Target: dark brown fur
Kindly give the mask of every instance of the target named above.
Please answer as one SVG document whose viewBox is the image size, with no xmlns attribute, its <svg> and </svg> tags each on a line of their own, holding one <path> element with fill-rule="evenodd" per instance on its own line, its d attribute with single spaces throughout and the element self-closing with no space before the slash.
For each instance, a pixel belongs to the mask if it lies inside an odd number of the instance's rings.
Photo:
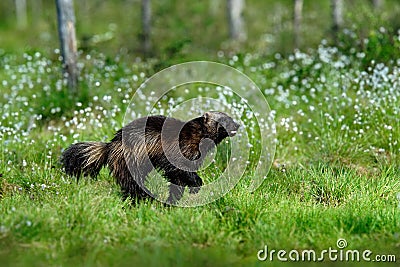
<svg viewBox="0 0 400 267">
<path fill-rule="evenodd" d="M 190 186 L 190 193 L 195 193 L 199 190 L 203 183 L 202 179 L 197 175 L 196 171 L 202 163 L 205 156 L 214 146 L 219 144 L 224 138 L 235 135 L 239 125 L 229 116 L 221 112 L 207 112 L 202 116 L 186 122 L 162 116 L 150 116 L 135 120 L 118 131 L 110 143 L 94 142 L 81 142 L 72 145 L 63 152 L 61 161 L 67 174 L 78 177 L 82 175 L 95 177 L 106 164 L 120 186 L 125 196 L 130 196 L 134 198 L 146 198 L 152 194 L 143 186 L 147 175 L 152 169 L 162 170 L 165 177 L 171 182 L 168 203 L 175 203 L 182 197 L 185 186 Z"/>
</svg>

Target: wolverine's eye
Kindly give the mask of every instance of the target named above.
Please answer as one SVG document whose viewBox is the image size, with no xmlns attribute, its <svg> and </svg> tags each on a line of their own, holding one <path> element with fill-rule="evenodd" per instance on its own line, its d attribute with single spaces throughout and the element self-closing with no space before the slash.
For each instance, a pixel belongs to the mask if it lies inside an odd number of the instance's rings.
<svg viewBox="0 0 400 267">
<path fill-rule="evenodd" d="M 226 130 L 226 129 L 223 124 L 220 124 L 219 122 L 217 130 L 221 132 L 227 131 Z"/>
</svg>

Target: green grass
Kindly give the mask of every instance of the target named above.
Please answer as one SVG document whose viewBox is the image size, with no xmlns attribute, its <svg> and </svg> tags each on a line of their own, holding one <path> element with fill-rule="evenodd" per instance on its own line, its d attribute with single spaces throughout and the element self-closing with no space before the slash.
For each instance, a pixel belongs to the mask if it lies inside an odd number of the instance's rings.
<svg viewBox="0 0 400 267">
<path fill-rule="evenodd" d="M 87 87 L 86 101 L 57 109 L 63 102 L 56 95 L 64 89 L 57 89 L 58 63 L 38 54 L 24 57 L 4 57 L 3 62 L 9 66 L 1 72 L 5 93 L 2 98 L 0 185 L 0 257 L 6 265 L 83 265 L 88 266 L 145 264 L 150 265 L 185 266 L 190 263 L 196 266 L 255 265 L 260 264 L 255 254 L 266 245 L 272 249 L 320 250 L 335 247 L 337 239 L 346 238 L 349 249 L 370 250 L 377 254 L 399 254 L 400 213 L 398 195 L 400 191 L 399 146 L 399 92 L 392 82 L 398 79 L 397 66 L 372 66 L 370 72 L 361 73 L 349 65 L 342 68 L 333 68 L 321 61 L 320 55 L 330 50 L 327 46 L 327 50 L 296 55 L 308 57 L 311 61 L 306 64 L 289 61 L 275 62 L 275 67 L 269 70 L 270 79 L 263 84 L 263 71 L 250 74 L 257 83 L 263 85 L 268 100 L 276 113 L 277 131 L 277 151 L 273 168 L 260 188 L 251 194 L 247 189 L 248 181 L 253 178 L 249 172 L 233 190 L 215 202 L 196 208 L 168 208 L 155 201 L 133 204 L 129 201 L 123 201 L 118 188 L 105 169 L 97 180 L 83 180 L 78 183 L 63 173 L 58 161 L 61 151 L 76 140 L 108 140 L 121 125 L 127 102 L 134 89 L 151 70 L 151 66 L 136 65 L 130 69 L 122 63 L 106 61 L 99 55 L 85 62 L 82 84 Z M 312 70 L 321 65 L 322 70 L 304 75 L 302 83 L 290 83 L 305 69 Z M 201 172 L 205 181 L 213 181 L 212 168 Z M 244 120 L 250 133 L 260 131 L 248 120 Z M 250 62 L 254 66 L 272 59 L 258 59 Z M 222 154 L 215 157 L 222 165 L 226 155 Z M 49 69 L 47 73 L 39 67 L 46 61 Z M 237 61 L 236 68 L 249 68 Z M 281 94 L 287 85 L 286 96 L 282 99 Z M 227 95 L 227 103 L 237 101 Z M 359 84 L 370 84 L 370 89 Z M 125 79 L 134 75 L 139 78 Z"/>
<path fill-rule="evenodd" d="M 62 179 L 59 170 L 48 170 L 50 177 L 45 180 L 38 178 L 39 182 L 28 188 L 13 190 L 13 184 L 3 184 L 1 207 L 2 218 L 1 257 L 13 263 L 25 264 L 34 260 L 35 265 L 52 264 L 76 264 L 88 266 L 97 265 L 124 265 L 137 264 L 185 266 L 190 262 L 196 266 L 227 264 L 257 264 L 256 252 L 265 245 L 278 249 L 322 249 L 335 246 L 337 238 L 346 238 L 350 249 L 369 249 L 376 253 L 394 253 L 398 256 L 398 246 L 399 212 L 394 195 L 400 190 L 398 179 L 399 172 L 391 169 L 382 172 L 379 177 L 370 177 L 356 174 L 353 170 L 319 166 L 308 170 L 294 168 L 285 172 L 273 171 L 268 179 L 256 193 L 251 194 L 240 184 L 226 196 L 212 204 L 196 208 L 167 208 L 156 202 L 147 202 L 134 205 L 122 201 L 117 189 L 105 174 L 97 181 L 85 181 L 78 184 L 73 181 Z M 43 181 L 52 184 L 44 189 L 40 185 Z"/>
<path fill-rule="evenodd" d="M 347 249 L 371 250 L 374 254 L 397 255 L 397 265 L 400 258 L 400 144 L 399 36 L 392 21 L 398 7 L 388 0 L 380 17 L 373 17 L 370 8 L 363 4 L 358 15 L 349 13 L 346 18 L 349 29 L 341 34 L 339 47 L 333 47 L 325 40 L 316 47 L 312 38 L 304 44 L 317 48 L 282 55 L 265 53 L 265 44 L 258 43 L 258 36 L 267 30 L 258 24 L 251 28 L 249 45 L 236 54 L 224 46 L 223 30 L 215 33 L 212 26 L 224 18 L 218 13 L 206 18 L 205 31 L 216 38 L 204 40 L 204 34 L 194 33 L 189 44 L 180 37 L 203 24 L 200 15 L 207 9 L 205 4 L 187 5 L 180 11 L 162 1 L 154 6 L 159 18 L 174 11 L 178 16 L 155 22 L 155 41 L 162 40 L 153 59 L 131 61 L 132 56 L 114 52 L 137 38 L 126 34 L 132 29 L 124 28 L 139 14 L 122 17 L 114 39 L 96 45 L 96 49 L 106 53 L 85 50 L 80 57 L 81 73 L 79 94 L 71 96 L 62 81 L 57 53 L 51 52 L 57 43 L 51 43 L 43 49 L 40 37 L 28 47 L 21 46 L 21 35 L 11 31 L 12 17 L 4 15 L 6 23 L 0 24 L 5 51 L 0 50 L 0 153 L 0 261 L 2 266 L 142 266 L 245 266 L 284 265 L 275 259 L 273 263 L 257 261 L 257 252 L 265 246 L 277 250 L 335 249 L 338 238 L 347 239 Z M 253 79 L 269 102 L 276 125 L 276 151 L 273 165 L 262 185 L 253 193 L 248 190 L 249 182 L 262 174 L 253 174 L 251 168 L 231 191 L 214 202 L 195 208 L 166 207 L 157 201 L 131 202 L 122 198 L 120 190 L 105 168 L 96 180 L 83 179 L 79 182 L 63 173 L 59 161 L 62 151 L 72 143 L 87 140 L 108 141 L 123 124 L 124 114 L 135 91 L 142 82 L 161 68 L 189 58 L 212 59 L 239 69 Z M 239 135 L 221 146 L 215 156 L 216 161 L 200 172 L 204 181 L 211 182 L 217 173 L 226 167 L 228 158 L 234 156 L 227 147 L 239 144 L 241 150 L 250 149 L 249 166 L 254 166 L 261 150 L 259 138 L 265 125 L 248 116 L 255 115 L 237 98 L 209 85 L 198 84 L 182 86 L 169 94 L 152 112 L 167 114 L 186 100 L 198 96 L 218 98 L 222 106 L 231 104 L 241 110 L 236 113 L 250 139 L 248 144 L 238 142 Z M 329 24 L 324 20 L 317 29 L 328 3 L 313 4 L 305 2 L 305 10 L 322 10 L 320 14 L 306 12 L 305 20 L 318 43 Z M 109 16 L 117 10 L 104 1 L 87 24 L 78 26 L 81 32 L 100 33 L 109 22 L 96 17 Z M 255 21 L 269 1 L 249 1 L 248 18 Z M 283 1 L 267 11 L 291 17 L 284 8 L 288 3 Z M 279 39 L 274 45 L 286 44 L 289 29 L 287 25 L 275 37 Z M 323 265 L 343 266 L 343 262 L 322 262 L 303 266 Z M 188 12 L 194 16 L 187 26 L 179 26 Z M 41 24 L 37 31 L 52 31 L 55 25 Z M 177 28 L 169 35 L 159 24 Z M 181 50 L 173 55 L 167 53 L 182 45 Z M 360 26 L 366 17 L 370 18 L 369 24 Z M 177 116 L 190 116 L 182 110 Z M 127 1 L 119 4 L 128 9 Z M 268 23 L 275 25 L 277 21 L 270 19 Z M 289 45 L 282 50 L 292 50 Z M 216 53 L 221 49 L 228 53 Z"/>
</svg>

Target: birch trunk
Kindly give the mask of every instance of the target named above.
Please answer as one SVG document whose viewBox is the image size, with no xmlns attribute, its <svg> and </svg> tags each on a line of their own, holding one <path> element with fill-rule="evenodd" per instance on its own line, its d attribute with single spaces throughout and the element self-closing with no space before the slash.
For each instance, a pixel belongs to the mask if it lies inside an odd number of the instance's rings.
<svg viewBox="0 0 400 267">
<path fill-rule="evenodd" d="M 294 32 L 294 44 L 295 48 L 299 48 L 301 43 L 301 32 L 302 14 L 303 4 L 303 0 L 294 0 L 294 22 L 293 20 L 294 26 L 293 24 Z"/>
<path fill-rule="evenodd" d="M 338 41 L 338 34 L 343 24 L 343 0 L 331 0 L 331 5 L 332 19 L 333 23 L 332 24 L 332 32 L 335 43 L 339 42 Z"/>
<path fill-rule="evenodd" d="M 27 7 L 26 0 L 15 0 L 16 14 L 17 23 L 17 27 L 20 29 L 23 29 L 27 27 Z"/>
<path fill-rule="evenodd" d="M 375 9 L 380 9 L 382 6 L 384 2 L 384 0 L 372 0 L 372 3 Z"/>
<path fill-rule="evenodd" d="M 58 29 L 60 42 L 63 67 L 64 75 L 67 80 L 69 89 L 73 92 L 76 92 L 78 83 L 77 53 L 77 48 L 75 26 L 75 17 L 73 5 L 73 0 L 56 0 L 57 13 L 58 19 Z"/>
<path fill-rule="evenodd" d="M 141 5 L 141 10 L 142 30 L 142 46 L 144 54 L 148 56 L 151 51 L 152 47 L 151 40 L 151 4 L 150 0 L 142 0 Z"/>
<path fill-rule="evenodd" d="M 245 30 L 245 27 L 243 17 L 243 13 L 245 6 L 245 0 L 227 0 L 227 11 L 228 15 L 229 31 L 230 39 L 237 41 L 243 41 L 247 39 L 247 34 Z"/>
</svg>

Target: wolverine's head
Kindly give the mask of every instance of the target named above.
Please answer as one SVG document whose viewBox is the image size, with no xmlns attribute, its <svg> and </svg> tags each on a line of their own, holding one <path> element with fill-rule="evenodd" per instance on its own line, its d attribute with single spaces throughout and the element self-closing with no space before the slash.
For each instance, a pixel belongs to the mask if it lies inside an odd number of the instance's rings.
<svg viewBox="0 0 400 267">
<path fill-rule="evenodd" d="M 240 125 L 237 123 L 228 115 L 226 113 L 214 111 L 205 112 L 202 117 L 204 118 L 204 123 L 216 143 L 218 143 L 228 136 L 231 137 L 235 135 Z"/>
</svg>

